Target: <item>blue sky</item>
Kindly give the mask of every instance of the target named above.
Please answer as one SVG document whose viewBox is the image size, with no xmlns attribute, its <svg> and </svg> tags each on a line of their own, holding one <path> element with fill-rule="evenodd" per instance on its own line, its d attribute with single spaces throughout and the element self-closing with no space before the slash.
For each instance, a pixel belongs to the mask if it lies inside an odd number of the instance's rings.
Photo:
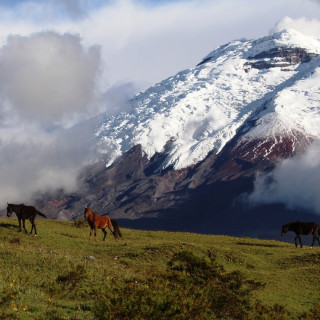
<svg viewBox="0 0 320 320">
<path fill-rule="evenodd" d="M 29 3 L 35 3 L 39 6 L 44 6 L 51 7 L 51 10 L 53 10 L 57 16 L 62 16 L 67 19 L 80 18 L 89 15 L 91 10 L 97 10 L 103 7 L 115 4 L 118 0 L 0 0 L 0 7 L 7 8 L 16 9 L 17 7 L 25 5 Z M 134 4 L 145 6 L 150 8 L 170 4 L 181 2 L 185 2 L 189 0 L 134 0 Z M 30 19 L 32 16 L 30 14 Z"/>
</svg>

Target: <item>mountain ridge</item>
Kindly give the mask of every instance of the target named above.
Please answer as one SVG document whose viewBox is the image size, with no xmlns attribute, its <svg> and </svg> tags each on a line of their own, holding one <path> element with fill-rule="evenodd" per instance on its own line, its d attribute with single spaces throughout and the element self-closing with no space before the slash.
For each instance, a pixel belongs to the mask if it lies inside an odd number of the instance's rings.
<svg viewBox="0 0 320 320">
<path fill-rule="evenodd" d="M 292 38 L 297 32 L 284 31 L 273 36 L 269 36 L 255 41 L 234 42 L 221 49 L 217 49 L 210 54 L 211 60 L 197 67 L 183 71 L 137 95 L 131 102 L 133 111 L 129 114 L 120 114 L 118 118 L 108 119 L 96 132 L 100 144 L 111 154 L 106 156 L 107 167 L 119 156 L 135 145 L 141 144 L 149 159 L 157 152 L 162 152 L 164 146 L 170 139 L 173 143 L 167 157 L 159 169 L 169 166 L 179 169 L 190 166 L 204 159 L 207 154 L 214 149 L 218 154 L 228 141 L 234 136 L 241 125 L 254 113 L 262 109 L 268 109 L 263 105 L 284 88 L 303 78 L 305 74 L 313 71 L 319 64 L 318 60 L 314 63 L 309 63 L 320 51 L 320 42 L 316 41 L 318 48 L 311 54 L 304 50 L 303 60 L 290 58 L 291 64 L 283 71 L 280 63 L 269 73 L 269 67 L 263 70 L 251 67 L 247 64 L 252 62 L 255 52 L 265 64 L 268 59 L 260 55 L 270 49 L 270 42 L 276 42 L 280 48 L 293 47 L 292 43 L 284 43 L 283 38 Z M 293 42 L 302 45 L 299 33 L 298 40 Z M 313 43 L 309 38 L 305 47 L 310 50 L 309 41 Z M 259 49 L 251 48 L 256 41 Z M 243 59 L 244 54 L 248 59 Z M 299 49 L 299 57 L 302 49 Z"/>
</svg>

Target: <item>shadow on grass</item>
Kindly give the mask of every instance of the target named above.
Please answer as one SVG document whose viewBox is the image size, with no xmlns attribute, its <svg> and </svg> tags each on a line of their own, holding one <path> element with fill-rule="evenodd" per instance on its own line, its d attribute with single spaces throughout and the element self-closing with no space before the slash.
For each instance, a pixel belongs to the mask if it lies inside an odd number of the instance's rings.
<svg viewBox="0 0 320 320">
<path fill-rule="evenodd" d="M 238 245 L 249 246 L 264 247 L 284 247 L 281 245 L 275 244 L 271 244 L 255 243 L 251 243 L 241 242 L 237 242 Z"/>
<path fill-rule="evenodd" d="M 19 227 L 18 225 L 6 223 L 0 223 L 0 228 L 14 229 L 18 229 Z"/>
</svg>

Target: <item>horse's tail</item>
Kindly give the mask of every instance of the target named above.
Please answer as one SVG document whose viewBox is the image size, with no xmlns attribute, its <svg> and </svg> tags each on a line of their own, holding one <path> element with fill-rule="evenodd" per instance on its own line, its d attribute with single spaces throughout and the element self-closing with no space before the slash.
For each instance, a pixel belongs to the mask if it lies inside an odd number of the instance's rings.
<svg viewBox="0 0 320 320">
<path fill-rule="evenodd" d="M 107 221 L 107 225 L 109 229 L 113 234 L 114 232 L 114 227 L 113 227 L 111 219 L 107 216 L 106 215 Z"/>
<path fill-rule="evenodd" d="M 36 213 L 41 216 L 47 219 L 46 215 L 45 215 L 39 211 L 37 210 L 36 209 Z"/>
<path fill-rule="evenodd" d="M 113 226 L 114 230 L 113 234 L 115 238 L 122 237 L 122 235 L 120 230 L 119 225 L 117 221 L 113 219 L 111 219 L 111 222 Z"/>
</svg>

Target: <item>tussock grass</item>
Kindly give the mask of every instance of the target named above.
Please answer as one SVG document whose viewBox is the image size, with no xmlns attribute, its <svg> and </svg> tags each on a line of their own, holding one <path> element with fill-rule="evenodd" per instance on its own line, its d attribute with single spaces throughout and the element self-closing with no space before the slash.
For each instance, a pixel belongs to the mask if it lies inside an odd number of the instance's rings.
<svg viewBox="0 0 320 320">
<path fill-rule="evenodd" d="M 288 319 L 319 319 L 318 304 L 320 293 L 320 247 L 296 249 L 293 244 L 255 239 L 168 232 L 157 232 L 123 229 L 123 238 L 118 241 L 109 233 L 104 243 L 102 231 L 98 233 L 98 242 L 88 241 L 89 228 L 80 223 L 36 219 L 38 236 L 31 236 L 18 232 L 18 223 L 16 219 L 2 218 L 0 224 L 0 319 L 167 319 Z"/>
</svg>

